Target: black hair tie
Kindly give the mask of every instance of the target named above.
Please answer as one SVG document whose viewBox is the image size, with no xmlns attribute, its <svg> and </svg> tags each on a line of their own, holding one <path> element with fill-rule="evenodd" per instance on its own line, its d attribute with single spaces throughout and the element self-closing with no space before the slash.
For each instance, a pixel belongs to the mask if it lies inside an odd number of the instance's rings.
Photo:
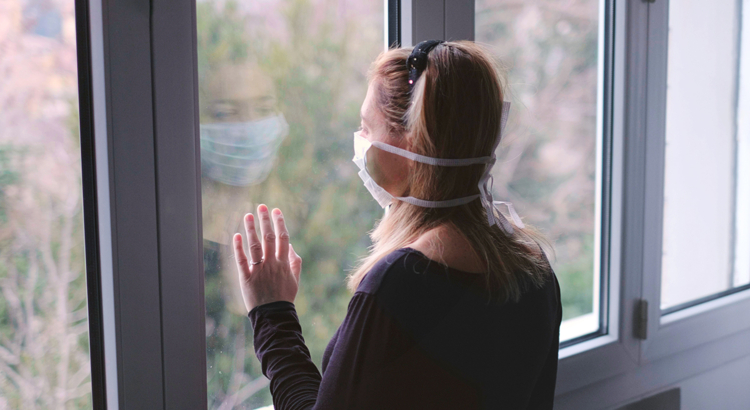
<svg viewBox="0 0 750 410">
<path fill-rule="evenodd" d="M 406 63 L 409 74 L 409 91 L 411 92 L 415 83 L 427 65 L 427 54 L 436 46 L 446 41 L 443 40 L 425 40 L 416 45 L 408 58 Z"/>
</svg>

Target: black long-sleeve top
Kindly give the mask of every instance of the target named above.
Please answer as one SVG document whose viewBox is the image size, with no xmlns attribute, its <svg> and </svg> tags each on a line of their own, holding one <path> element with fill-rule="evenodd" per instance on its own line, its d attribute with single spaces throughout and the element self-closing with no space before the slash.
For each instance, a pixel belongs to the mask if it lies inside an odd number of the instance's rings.
<svg viewBox="0 0 750 410">
<path fill-rule="evenodd" d="M 402 248 L 385 257 L 368 272 L 350 301 L 346 317 L 325 350 L 322 360 L 322 376 L 311 360 L 293 304 L 288 302 L 274 302 L 255 307 L 248 314 L 254 330 L 254 346 L 265 376 L 269 378 L 275 410 L 301 409 L 552 409 L 558 360 L 559 332 L 562 315 L 559 284 L 553 272 L 543 288 L 530 287 L 518 303 L 488 303 L 481 275 L 459 271 L 434 262 L 420 252 L 410 248 Z"/>
</svg>

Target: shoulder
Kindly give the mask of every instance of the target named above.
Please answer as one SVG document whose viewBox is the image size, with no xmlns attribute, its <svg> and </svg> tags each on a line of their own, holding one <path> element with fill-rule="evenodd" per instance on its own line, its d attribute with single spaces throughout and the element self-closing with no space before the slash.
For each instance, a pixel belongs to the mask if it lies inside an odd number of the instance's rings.
<svg viewBox="0 0 750 410">
<path fill-rule="evenodd" d="M 357 288 L 356 293 L 360 293 L 374 295 L 380 293 L 387 283 L 393 280 L 407 280 L 401 273 L 405 271 L 413 271 L 413 266 L 415 261 L 408 249 L 403 248 L 393 251 L 381 259 L 370 269 Z"/>
</svg>

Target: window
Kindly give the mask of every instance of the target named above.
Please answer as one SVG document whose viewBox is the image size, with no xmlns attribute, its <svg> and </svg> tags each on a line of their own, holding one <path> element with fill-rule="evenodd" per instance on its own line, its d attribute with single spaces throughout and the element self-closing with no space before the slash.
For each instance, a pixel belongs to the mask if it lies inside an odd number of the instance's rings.
<svg viewBox="0 0 750 410">
<path fill-rule="evenodd" d="M 493 0 L 476 0 L 476 41 L 487 44 L 507 67 L 507 81 L 511 94 L 505 97 L 513 102 L 510 126 L 502 144 L 494 176 L 499 197 L 512 201 L 526 221 L 540 229 L 555 244 L 556 256 L 551 261 L 561 285 L 564 315 L 560 341 L 568 341 L 600 330 L 602 278 L 607 272 L 602 263 L 603 242 L 602 225 L 603 195 L 603 171 L 606 167 L 603 116 L 604 80 L 603 1 L 593 0 L 563 3 L 547 0 L 512 2 Z"/>
<path fill-rule="evenodd" d="M 261 202 L 284 209 L 296 248 L 305 260 L 305 278 L 297 302 L 305 336 L 316 362 L 344 315 L 349 295 L 343 287 L 346 271 L 367 248 L 367 231 L 383 211 L 365 194 L 351 162 L 352 135 L 365 91 L 365 70 L 384 45 L 386 15 L 388 37 L 410 45 L 428 38 L 472 38 L 488 45 L 508 67 L 512 115 L 496 172 L 496 195 L 513 201 L 526 220 L 548 234 L 558 247 L 555 268 L 561 281 L 565 311 L 555 408 L 613 407 L 750 353 L 746 338 L 750 329 L 748 275 L 749 127 L 748 57 L 747 2 L 723 1 L 710 6 L 669 2 L 582 0 L 563 4 L 550 0 L 514 2 L 445 0 L 439 8 L 433 1 L 247 2 L 211 0 L 192 3 L 90 1 L 75 23 L 89 26 L 91 38 L 77 34 L 90 53 L 90 84 L 80 80 L 79 99 L 90 102 L 93 114 L 81 106 L 81 147 L 95 141 L 95 168 L 82 161 L 87 261 L 94 260 L 102 283 L 87 290 L 101 293 L 101 315 L 90 307 L 93 402 L 105 392 L 108 408 L 253 408 L 270 404 L 270 395 L 255 356 L 228 241 L 241 227 L 241 217 Z M 5 24 L 6 19 L 31 16 L 16 3 L 0 12 L 0 38 L 19 27 L 33 31 L 36 40 L 71 24 L 42 7 L 44 26 Z M 15 182 L 17 154 L 6 150 L 0 157 L 1 211 L 9 212 Z M 675 254 L 708 251 L 720 242 L 712 269 L 679 269 Z M 706 246 L 681 232 L 685 212 L 707 217 Z M 679 283 L 696 279 L 721 285 L 689 293 Z M 705 38 L 692 39 L 693 15 L 700 15 Z M 7 258 L 7 221 L 0 228 L 0 257 Z M 18 144 L 17 134 L 2 123 L 0 139 Z M 85 400 L 86 371 L 81 367 L 69 380 L 82 380 Z M 706 194 L 680 190 L 698 180 Z M 94 176 L 96 206 L 86 188 Z M 1 63 L 4 70 L 9 49 L 4 41 Z M 695 50 L 691 61 L 684 50 L 689 41 Z M 25 71 L 46 70 L 42 60 Z M 68 83 L 57 78 L 45 92 Z M 6 275 L 8 263 L 2 259 L 0 274 Z M 3 106 L 2 121 L 12 111 Z M 679 130 L 688 124 L 699 132 Z M 104 335 L 97 342 L 97 325 Z"/>
<path fill-rule="evenodd" d="M 730 338 L 750 327 L 744 315 L 750 305 L 750 287 L 742 263 L 748 249 L 743 250 L 747 235 L 746 210 L 739 206 L 747 195 L 746 172 L 742 165 L 746 138 L 741 103 L 747 99 L 743 90 L 743 38 L 741 6 L 738 2 L 718 2 L 708 9 L 699 4 L 683 4 L 679 2 L 656 2 L 648 6 L 648 86 L 644 86 L 646 103 L 643 109 L 645 138 L 640 150 L 642 170 L 633 169 L 635 174 L 642 172 L 643 200 L 644 230 L 641 243 L 643 279 L 642 298 L 647 304 L 642 315 L 647 332 L 641 335 L 640 357 L 648 363 L 679 354 L 687 356 L 699 346 L 709 346 L 731 353 Z M 696 198 L 700 204 L 693 212 L 688 212 L 684 201 Z M 700 38 L 694 36 L 696 23 L 706 28 Z M 698 79 L 711 86 L 695 87 L 692 80 Z M 702 56 L 688 62 L 688 53 Z"/>
<path fill-rule="evenodd" d="M 208 388 L 208 408 L 253 408 L 271 403 L 271 397 L 252 346 L 252 333 L 238 285 L 231 240 L 233 233 L 244 232 L 242 217 L 262 203 L 283 209 L 293 245 L 304 261 L 301 288 L 295 303 L 313 360 L 319 365 L 324 349 L 345 316 L 350 294 L 345 285 L 345 275 L 370 244 L 367 234 L 383 211 L 363 188 L 352 159 L 352 133 L 359 127 L 359 110 L 367 89 L 365 75 L 370 63 L 384 48 L 383 2 L 374 0 L 331 3 L 314 0 L 263 5 L 243 2 L 199 1 L 197 7 L 203 226 L 204 247 Z"/>
<path fill-rule="evenodd" d="M 3 76 L 0 95 L 0 409 L 92 408 L 91 372 L 88 336 L 87 287 L 85 269 L 81 187 L 75 26 L 73 1 L 53 2 L 11 0 L 0 5 L 0 70 Z"/>
<path fill-rule="evenodd" d="M 724 0 L 707 4 L 699 2 L 670 2 L 669 13 L 664 200 L 664 221 L 661 296 L 661 307 L 667 314 L 750 286 L 750 280 L 750 155 L 748 148 L 750 133 L 747 122 L 748 99 L 750 94 L 747 53 L 741 53 L 741 47 L 747 48 L 747 13 L 742 13 L 741 3 L 733 0 Z"/>
</svg>

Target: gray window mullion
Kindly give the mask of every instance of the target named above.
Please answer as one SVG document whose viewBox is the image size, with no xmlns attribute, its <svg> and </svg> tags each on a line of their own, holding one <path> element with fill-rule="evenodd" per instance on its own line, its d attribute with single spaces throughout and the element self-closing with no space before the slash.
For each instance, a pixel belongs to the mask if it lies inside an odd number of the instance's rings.
<svg viewBox="0 0 750 410">
<path fill-rule="evenodd" d="M 402 46 L 407 47 L 413 46 L 424 40 L 435 39 L 445 39 L 445 9 L 444 0 L 401 0 L 401 28 Z"/>
<path fill-rule="evenodd" d="M 164 404 L 162 368 L 162 341 L 158 246 L 152 95 L 150 22 L 150 1 L 120 2 L 94 0 L 90 2 L 93 107 L 94 115 L 94 133 L 98 210 L 99 254 L 101 266 L 105 367 L 107 382 L 107 409 L 130 408 L 161 408 Z"/>
<path fill-rule="evenodd" d="M 422 41 L 432 39 L 457 40 L 474 40 L 475 23 L 474 25 L 475 1 L 451 0 L 400 0 L 401 41 L 403 46 L 412 46 Z"/>
<path fill-rule="evenodd" d="M 195 0 L 182 0 L 176 1 L 154 0 L 152 11 L 152 63 L 155 134 L 156 181 L 161 291 L 165 409 L 205 409 L 207 405 L 205 306 L 202 231 L 201 227 L 200 150 L 198 135 L 199 124 Z"/>
<path fill-rule="evenodd" d="M 447 40 L 466 40 L 475 41 L 475 1 L 455 0 L 444 0 L 444 38 Z"/>
</svg>

